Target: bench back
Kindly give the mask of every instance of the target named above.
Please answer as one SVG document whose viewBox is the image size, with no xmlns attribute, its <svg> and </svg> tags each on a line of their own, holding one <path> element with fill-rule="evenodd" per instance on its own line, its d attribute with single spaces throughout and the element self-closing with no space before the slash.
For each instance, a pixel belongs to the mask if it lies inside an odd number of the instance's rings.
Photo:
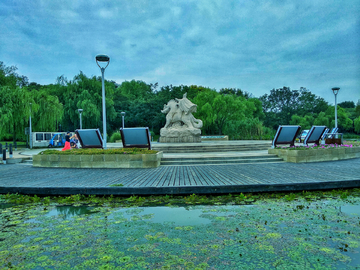
<svg viewBox="0 0 360 270">
<path fill-rule="evenodd" d="M 335 127 L 328 133 L 327 138 L 328 138 L 332 139 L 334 136 L 334 134 L 338 132 L 338 128 Z"/>
<path fill-rule="evenodd" d="M 314 143 L 318 145 L 319 145 L 319 142 L 323 135 L 326 131 L 327 127 L 325 126 L 312 126 L 304 140 L 304 145 L 306 145 L 309 143 Z"/>
<path fill-rule="evenodd" d="M 99 129 L 78 129 L 74 132 L 76 133 L 82 148 L 103 148 L 103 140 Z"/>
<path fill-rule="evenodd" d="M 301 126 L 295 126 L 285 125 L 281 126 L 280 124 L 276 133 L 272 143 L 272 148 L 275 148 L 277 144 L 290 144 L 290 146 L 294 146 L 295 139 L 301 128 Z"/>
<path fill-rule="evenodd" d="M 149 128 L 147 127 L 138 127 L 136 128 L 120 128 L 120 130 L 123 146 L 125 148 L 135 148 L 133 147 L 140 148 L 146 148 L 151 149 L 151 145 Z"/>
</svg>

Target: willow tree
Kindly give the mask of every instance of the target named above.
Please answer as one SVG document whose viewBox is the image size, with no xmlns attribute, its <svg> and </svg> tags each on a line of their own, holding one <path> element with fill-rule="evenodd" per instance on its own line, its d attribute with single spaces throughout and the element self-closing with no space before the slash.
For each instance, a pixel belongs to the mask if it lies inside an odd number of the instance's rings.
<svg viewBox="0 0 360 270">
<path fill-rule="evenodd" d="M 222 135 L 224 131 L 228 126 L 231 122 L 245 117 L 245 113 L 246 107 L 245 102 L 246 102 L 245 98 L 241 97 L 237 97 L 233 95 L 222 95 L 214 91 L 207 91 L 199 93 L 195 99 L 195 104 L 197 104 L 198 112 L 195 117 L 201 119 L 204 123 L 204 127 L 209 131 L 215 132 L 220 135 Z"/>
<path fill-rule="evenodd" d="M 3 87 L 0 87 L 0 135 L 2 136 L 6 133 L 12 133 L 14 142 L 16 141 L 18 134 L 24 134 L 24 128 L 28 126 L 28 122 L 30 113 L 30 105 L 33 101 L 31 96 L 29 92 L 24 88 L 16 87 L 13 89 L 7 86 Z"/>
<path fill-rule="evenodd" d="M 77 75 L 76 75 L 73 80 L 68 82 L 64 94 L 64 113 L 63 126 L 69 130 L 73 130 L 79 127 L 79 118 L 78 109 L 83 109 L 82 117 L 83 123 L 83 128 L 95 128 L 102 127 L 102 90 L 101 77 L 96 77 L 94 76 L 90 78 L 81 72 Z M 105 80 L 106 113 L 106 117 L 108 124 L 116 118 L 116 113 L 114 107 L 114 91 L 115 87 L 114 83 Z M 107 125 L 108 133 L 111 126 Z"/>
<path fill-rule="evenodd" d="M 38 91 L 32 91 L 31 93 L 33 100 L 32 111 L 33 109 L 32 118 L 33 131 L 56 131 L 59 122 L 61 121 L 63 113 L 63 105 L 59 101 L 57 96 L 50 95 L 44 90 L 40 90 Z"/>
</svg>

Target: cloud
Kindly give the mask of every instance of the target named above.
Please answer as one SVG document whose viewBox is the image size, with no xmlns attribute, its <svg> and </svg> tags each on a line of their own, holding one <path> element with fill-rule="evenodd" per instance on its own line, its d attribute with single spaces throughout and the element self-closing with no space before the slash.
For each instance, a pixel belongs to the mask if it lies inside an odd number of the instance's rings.
<svg viewBox="0 0 360 270">
<path fill-rule="evenodd" d="M 17 1 L 4 0 L 0 5 L 0 18 L 3 23 L 0 29 L 0 61 L 4 61 L 6 65 L 16 65 L 22 74 L 39 83 L 45 84 L 54 82 L 57 76 L 62 74 L 71 79 L 81 70 L 89 76 L 100 74 L 93 57 L 103 52 L 111 57 L 111 63 L 105 72 L 108 79 L 119 80 L 141 79 L 148 83 L 171 84 L 196 84 L 218 89 L 225 87 L 241 88 L 259 96 L 274 88 L 288 86 L 294 89 L 305 86 L 318 95 L 323 95 L 334 85 L 339 85 L 347 96 L 339 97 L 356 101 L 360 97 L 359 84 L 360 47 L 359 20 L 360 3 L 356 0 L 341 1 L 327 0 L 293 2 L 289 0 L 219 1 L 206 0 L 188 1 L 150 1 L 146 0 L 122 1 L 49 1 L 45 0 Z M 323 97 L 332 102 L 332 97 Z"/>
</svg>

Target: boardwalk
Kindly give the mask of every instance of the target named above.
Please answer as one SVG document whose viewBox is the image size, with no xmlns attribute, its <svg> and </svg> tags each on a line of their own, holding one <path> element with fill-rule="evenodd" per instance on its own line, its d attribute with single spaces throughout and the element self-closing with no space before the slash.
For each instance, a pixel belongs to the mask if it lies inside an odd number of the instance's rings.
<svg viewBox="0 0 360 270">
<path fill-rule="evenodd" d="M 360 187 L 360 159 L 326 162 L 293 164 L 295 163 L 269 163 L 247 164 L 184 166 L 162 166 L 152 169 L 85 169 L 51 168 L 35 168 L 31 166 L 22 164 L 0 165 L 0 193 L 13 193 L 47 195 L 69 195 L 73 194 L 120 195 L 183 194 L 222 194 L 248 192 L 296 191 L 304 190 Z M 124 186 L 113 187 L 120 184 Z"/>
</svg>

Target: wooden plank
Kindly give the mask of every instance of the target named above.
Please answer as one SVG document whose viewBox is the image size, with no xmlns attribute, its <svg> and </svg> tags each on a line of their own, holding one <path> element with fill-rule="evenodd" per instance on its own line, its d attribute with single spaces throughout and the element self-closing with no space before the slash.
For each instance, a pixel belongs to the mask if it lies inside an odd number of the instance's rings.
<svg viewBox="0 0 360 270">
<path fill-rule="evenodd" d="M 204 169 L 208 166 L 198 166 L 197 169 L 199 173 L 200 175 L 201 173 L 201 178 L 198 179 L 201 180 L 202 185 L 210 186 L 214 186 L 215 185 L 214 181 L 215 180 L 210 178 L 212 178 Z"/>
<path fill-rule="evenodd" d="M 188 166 L 184 166 L 184 186 L 190 186 L 192 181 L 193 181 L 193 177 L 190 171 L 190 168 L 192 167 Z"/>
<path fill-rule="evenodd" d="M 166 187 L 170 185 L 168 184 L 172 176 L 174 169 L 174 167 L 169 167 L 171 166 L 167 167 L 167 174 L 164 175 L 157 185 L 159 187 Z"/>
<path fill-rule="evenodd" d="M 229 180 L 227 174 L 221 170 L 221 167 L 225 167 L 223 166 L 220 167 L 216 165 L 213 166 L 208 166 L 209 173 L 211 173 L 214 185 L 215 184 L 222 184 L 229 185 L 234 184 L 234 182 Z"/>
<path fill-rule="evenodd" d="M 157 168 L 153 169 L 143 169 L 144 171 L 137 179 L 136 187 L 137 186 L 151 186 L 153 181 L 155 180 L 158 174 L 158 172 Z"/>
</svg>

